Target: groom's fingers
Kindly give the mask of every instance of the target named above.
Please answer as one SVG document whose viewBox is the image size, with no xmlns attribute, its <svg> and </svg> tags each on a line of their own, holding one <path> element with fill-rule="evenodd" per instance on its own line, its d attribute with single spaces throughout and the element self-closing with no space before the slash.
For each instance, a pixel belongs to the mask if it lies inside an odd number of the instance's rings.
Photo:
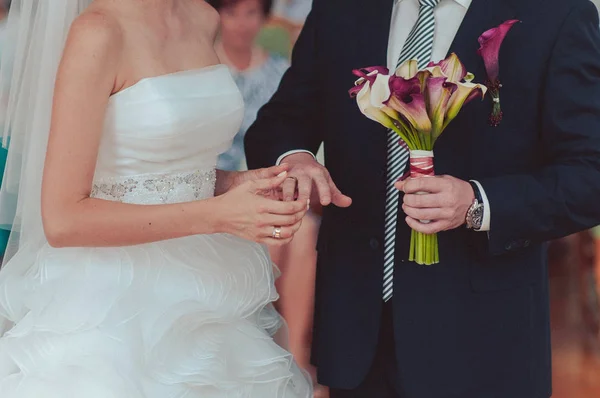
<svg viewBox="0 0 600 398">
<path fill-rule="evenodd" d="M 313 180 L 319 195 L 321 205 L 326 206 L 330 204 L 332 200 L 332 191 L 330 183 L 326 177 L 321 173 L 314 175 Z"/>
<path fill-rule="evenodd" d="M 404 204 L 411 207 L 418 208 L 435 208 L 444 207 L 443 199 L 443 195 L 437 194 L 405 194 L 403 200 Z"/>
<path fill-rule="evenodd" d="M 313 180 L 309 176 L 305 175 L 297 176 L 297 188 L 298 194 L 297 201 L 307 204 L 310 199 L 312 188 Z"/>
<path fill-rule="evenodd" d="M 405 181 L 404 184 L 400 184 L 402 189 L 405 194 L 414 194 L 420 192 L 435 193 L 439 193 L 444 191 L 448 186 L 448 181 L 441 177 L 437 176 L 435 177 L 411 178 Z"/>
<path fill-rule="evenodd" d="M 294 199 L 295 194 L 297 185 L 297 179 L 292 177 L 289 177 L 283 182 L 282 187 L 282 192 L 283 200 L 286 201 L 293 201 Z"/>
<path fill-rule="evenodd" d="M 406 215 L 414 219 L 419 220 L 447 220 L 451 218 L 453 213 L 451 209 L 443 208 L 416 208 L 408 206 L 403 203 L 402 208 Z"/>
<path fill-rule="evenodd" d="M 429 223 L 423 223 L 411 217 L 407 216 L 405 219 L 409 227 L 414 230 L 426 234 L 433 234 L 441 232 L 446 230 L 447 223 L 444 221 L 433 221 Z"/>
<path fill-rule="evenodd" d="M 343 194 L 331 180 L 331 184 L 333 196 L 332 203 L 338 207 L 343 207 L 341 208 L 349 207 L 352 203 L 352 199 L 349 197 Z"/>
</svg>

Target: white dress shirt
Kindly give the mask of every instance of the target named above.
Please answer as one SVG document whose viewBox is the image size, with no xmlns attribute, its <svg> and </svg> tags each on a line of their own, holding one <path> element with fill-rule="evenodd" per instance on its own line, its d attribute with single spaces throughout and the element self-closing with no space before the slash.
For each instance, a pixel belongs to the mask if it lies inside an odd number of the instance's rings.
<svg viewBox="0 0 600 398">
<path fill-rule="evenodd" d="M 432 61 L 437 62 L 445 58 L 468 10 L 472 0 L 441 0 L 435 10 L 436 24 L 432 56 Z M 387 65 L 390 70 L 394 70 L 403 46 L 418 18 L 419 8 L 419 0 L 396 0 L 392 12 L 387 59 Z M 479 188 L 484 204 L 484 214 L 482 226 L 480 231 L 489 231 L 491 216 L 489 202 L 482 187 L 478 182 L 474 181 Z M 305 150 L 295 150 L 284 153 L 278 160 L 277 165 L 286 157 L 294 153 L 304 152 L 311 153 Z"/>
</svg>

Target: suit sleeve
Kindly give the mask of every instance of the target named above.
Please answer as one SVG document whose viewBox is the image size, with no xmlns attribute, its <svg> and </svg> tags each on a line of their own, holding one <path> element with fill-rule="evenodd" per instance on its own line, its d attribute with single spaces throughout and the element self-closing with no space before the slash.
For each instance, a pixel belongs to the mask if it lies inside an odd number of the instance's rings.
<svg viewBox="0 0 600 398">
<path fill-rule="evenodd" d="M 269 102 L 259 111 L 256 122 L 249 129 L 245 137 L 245 148 L 248 165 L 251 169 L 275 165 L 279 157 L 286 152 L 300 150 L 316 153 L 322 141 L 318 128 L 319 106 L 318 58 L 317 37 L 317 28 L 321 1 L 315 0 L 312 10 L 307 19 L 306 23 L 293 51 L 291 68 L 284 75 L 277 91 Z"/>
<path fill-rule="evenodd" d="M 565 236 L 600 224 L 600 38 L 598 14 L 593 3 L 575 7 L 564 22 L 552 52 L 547 71 L 541 108 L 541 146 L 537 149 L 544 152 L 545 165 L 532 174 L 510 175 L 479 180 L 485 191 L 492 210 L 489 238 L 489 250 L 492 255 L 498 255 L 525 247 L 532 243 L 537 243 Z"/>
</svg>

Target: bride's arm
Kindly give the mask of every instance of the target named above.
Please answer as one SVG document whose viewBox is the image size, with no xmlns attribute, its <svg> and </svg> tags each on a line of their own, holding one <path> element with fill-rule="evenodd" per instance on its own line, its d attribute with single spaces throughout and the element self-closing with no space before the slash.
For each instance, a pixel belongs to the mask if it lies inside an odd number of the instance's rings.
<svg viewBox="0 0 600 398">
<path fill-rule="evenodd" d="M 75 22 L 70 33 L 57 77 L 52 115 L 51 129 L 45 166 L 42 193 L 42 208 L 44 227 L 48 241 L 54 246 L 118 246 L 138 244 L 197 234 L 226 232 L 257 241 L 269 243 L 285 243 L 294 234 L 305 211 L 305 205 L 269 200 L 257 194 L 280 184 L 285 176 L 246 183 L 222 196 L 202 201 L 180 204 L 150 206 L 126 204 L 89 198 L 108 99 L 114 88 L 121 55 L 122 40 L 118 26 L 99 14 L 86 14 Z M 270 240 L 273 225 L 282 225 L 282 240 Z"/>
</svg>

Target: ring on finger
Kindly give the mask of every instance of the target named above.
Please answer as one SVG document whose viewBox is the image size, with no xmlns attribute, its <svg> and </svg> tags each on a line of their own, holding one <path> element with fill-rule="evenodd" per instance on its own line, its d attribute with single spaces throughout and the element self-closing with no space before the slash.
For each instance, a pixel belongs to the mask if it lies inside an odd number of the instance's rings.
<svg viewBox="0 0 600 398">
<path fill-rule="evenodd" d="M 281 237 L 281 233 L 282 231 L 280 227 L 274 227 L 272 234 L 272 237 L 275 239 L 280 239 Z"/>
</svg>

